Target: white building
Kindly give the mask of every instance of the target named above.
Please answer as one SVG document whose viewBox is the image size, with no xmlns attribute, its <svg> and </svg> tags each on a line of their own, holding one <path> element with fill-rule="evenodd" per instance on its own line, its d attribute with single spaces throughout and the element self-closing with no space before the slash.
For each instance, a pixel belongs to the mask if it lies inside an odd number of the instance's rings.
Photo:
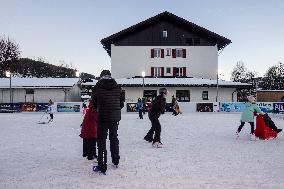
<svg viewBox="0 0 284 189">
<path fill-rule="evenodd" d="M 39 103 L 47 103 L 51 98 L 55 102 L 68 102 L 73 101 L 77 102 L 82 100 L 80 99 L 81 93 L 79 86 L 79 78 L 15 78 L 11 77 L 11 89 L 10 86 L 10 78 L 0 78 L 0 103 L 10 103 L 10 94 L 11 96 L 11 102 L 14 103 L 24 102 Z"/>
<path fill-rule="evenodd" d="M 194 102 L 236 101 L 237 97 L 236 89 L 239 88 L 249 87 L 250 85 L 241 83 L 222 81 L 218 81 L 218 53 L 224 49 L 231 41 L 226 38 L 168 12 L 164 12 L 157 15 L 121 31 L 101 40 L 103 46 L 111 58 L 111 69 L 112 75 L 122 86 L 125 91 L 126 102 L 136 102 L 138 98 L 143 96 L 150 99 L 157 95 L 158 88 L 165 87 L 170 91 L 171 95 L 175 95 L 179 101 Z M 140 74 L 145 71 L 144 85 Z"/>
</svg>

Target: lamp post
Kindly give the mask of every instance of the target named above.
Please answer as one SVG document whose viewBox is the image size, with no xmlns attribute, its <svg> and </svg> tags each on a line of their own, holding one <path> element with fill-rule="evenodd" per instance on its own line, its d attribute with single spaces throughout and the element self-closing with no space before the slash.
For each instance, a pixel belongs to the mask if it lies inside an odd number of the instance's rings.
<svg viewBox="0 0 284 189">
<path fill-rule="evenodd" d="M 10 71 L 6 71 L 6 77 L 9 77 L 10 79 L 10 105 L 12 102 L 12 94 L 11 81 L 11 77 L 12 75 Z"/>
<path fill-rule="evenodd" d="M 143 92 L 143 98 L 144 96 L 144 83 L 145 73 L 146 75 L 145 71 L 142 71 L 141 76 L 142 74 L 143 82 L 143 89 L 142 94 Z"/>
<path fill-rule="evenodd" d="M 219 93 L 218 95 L 219 91 L 219 80 L 218 82 L 219 78 L 218 74 L 219 76 L 218 70 L 217 68 L 217 81 L 216 94 L 216 102 L 218 102 L 218 97 Z"/>
</svg>

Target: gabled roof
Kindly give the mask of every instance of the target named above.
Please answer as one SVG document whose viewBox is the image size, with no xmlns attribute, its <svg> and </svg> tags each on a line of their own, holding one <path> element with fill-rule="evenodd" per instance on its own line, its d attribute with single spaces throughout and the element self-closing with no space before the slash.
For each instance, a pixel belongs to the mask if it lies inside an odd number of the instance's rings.
<svg viewBox="0 0 284 189">
<path fill-rule="evenodd" d="M 14 88 L 71 88 L 76 84 L 79 82 L 79 78 L 13 78 L 12 76 L 11 81 L 11 87 Z M 9 88 L 10 86 L 10 79 L 8 78 L 0 78 L 0 88 Z"/>
<path fill-rule="evenodd" d="M 194 32 L 212 39 L 216 40 L 217 44 L 219 50 L 223 48 L 227 45 L 231 43 L 231 40 L 228 39 L 204 28 L 195 24 L 175 15 L 169 12 L 165 11 L 155 16 L 141 22 L 132 26 L 112 35 L 101 40 L 101 42 L 105 49 L 108 53 L 110 55 L 111 44 L 115 41 L 132 33 L 155 23 L 165 20 L 175 24 L 176 25 L 178 25 L 183 28 L 190 31 L 194 30 Z"/>
</svg>

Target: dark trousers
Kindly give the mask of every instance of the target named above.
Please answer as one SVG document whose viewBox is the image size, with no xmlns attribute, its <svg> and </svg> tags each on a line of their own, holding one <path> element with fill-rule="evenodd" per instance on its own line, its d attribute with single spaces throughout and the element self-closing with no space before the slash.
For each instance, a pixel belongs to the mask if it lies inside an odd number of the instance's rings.
<svg viewBox="0 0 284 189">
<path fill-rule="evenodd" d="M 139 118 L 142 119 L 143 119 L 143 113 L 142 115 L 143 111 L 142 109 L 137 111 L 139 111 Z"/>
<path fill-rule="evenodd" d="M 254 132 L 254 122 L 249 122 L 249 123 L 251 127 L 251 134 L 255 133 Z M 240 132 L 245 124 L 246 123 L 241 121 L 241 124 L 238 129 L 238 132 Z"/>
<path fill-rule="evenodd" d="M 95 158 L 96 156 L 97 158 L 96 151 L 96 139 L 94 138 L 92 139 L 83 139 L 83 157 L 86 157 L 86 155 L 88 159 L 91 160 Z"/>
<path fill-rule="evenodd" d="M 97 133 L 98 155 L 98 165 L 103 173 L 107 170 L 107 159 L 106 140 L 108 135 L 108 131 L 109 131 L 110 149 L 111 154 L 112 162 L 115 166 L 119 164 L 120 155 L 119 157 L 119 143 L 117 131 L 118 131 L 118 122 L 104 122 L 100 121 L 98 122 Z"/>
<path fill-rule="evenodd" d="M 53 117 L 54 117 L 52 112 L 51 114 L 50 112 L 50 119 L 54 120 L 53 119 Z"/>
<path fill-rule="evenodd" d="M 149 130 L 147 134 L 144 138 L 149 140 L 148 141 L 154 140 L 153 141 L 153 143 L 158 142 L 162 141 L 161 140 L 160 138 L 161 132 L 161 125 L 158 119 L 158 118 L 153 117 L 149 116 L 149 118 L 151 122 L 152 125 L 150 130 Z M 154 134 L 154 138 L 153 140 L 153 136 Z"/>
</svg>

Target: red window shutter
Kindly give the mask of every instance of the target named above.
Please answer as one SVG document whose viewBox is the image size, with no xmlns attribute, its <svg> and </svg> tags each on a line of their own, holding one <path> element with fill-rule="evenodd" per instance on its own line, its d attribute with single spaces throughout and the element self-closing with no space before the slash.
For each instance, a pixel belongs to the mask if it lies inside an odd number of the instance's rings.
<svg viewBox="0 0 284 189">
<path fill-rule="evenodd" d="M 172 57 L 175 58 L 176 58 L 176 49 L 172 49 Z"/>
<path fill-rule="evenodd" d="M 151 58 L 154 58 L 154 49 L 151 49 Z"/>
<path fill-rule="evenodd" d="M 183 67 L 183 76 L 186 77 L 186 67 Z"/>
<path fill-rule="evenodd" d="M 186 58 L 186 49 L 184 49 L 182 50 L 183 54 L 183 58 Z"/>
<path fill-rule="evenodd" d="M 164 49 L 161 49 L 161 58 L 164 58 Z"/>
<path fill-rule="evenodd" d="M 155 76 L 154 75 L 154 67 L 151 67 L 151 77 Z"/>
<path fill-rule="evenodd" d="M 164 74 L 164 67 L 161 67 L 161 75 L 163 78 Z"/>
<path fill-rule="evenodd" d="M 173 67 L 173 76 L 176 76 L 176 67 Z"/>
</svg>

